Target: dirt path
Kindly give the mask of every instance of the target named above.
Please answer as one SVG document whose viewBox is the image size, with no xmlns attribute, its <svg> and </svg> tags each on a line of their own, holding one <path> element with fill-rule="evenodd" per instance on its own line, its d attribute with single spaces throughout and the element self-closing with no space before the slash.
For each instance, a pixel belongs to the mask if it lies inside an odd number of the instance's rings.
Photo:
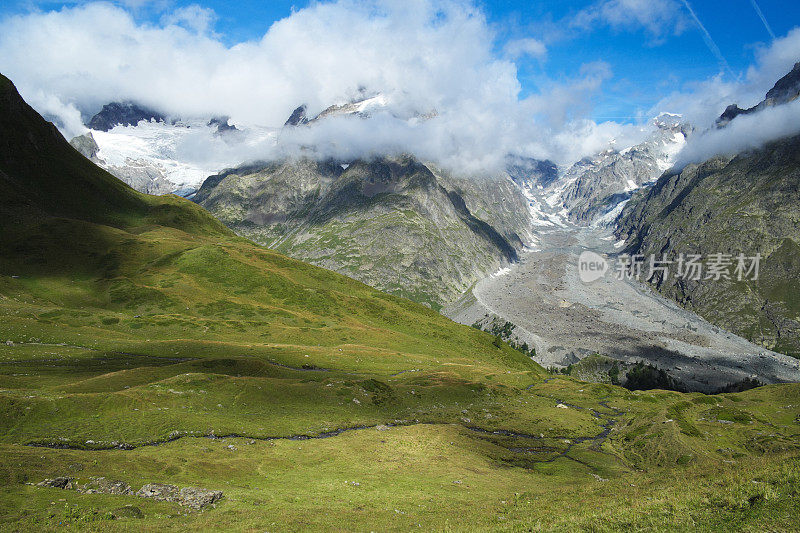
<svg viewBox="0 0 800 533">
<path fill-rule="evenodd" d="M 592 283 L 583 283 L 578 276 L 578 256 L 587 249 L 601 254 L 614 254 L 613 241 L 609 229 L 573 227 L 540 230 L 539 250 L 529 252 L 503 274 L 483 279 L 457 303 L 442 312 L 458 322 L 470 325 L 492 314 L 517 326 L 514 332 L 520 340 L 536 347 L 537 361 L 544 366 L 566 366 L 594 353 L 600 353 L 627 362 L 645 361 L 658 366 L 692 390 L 709 392 L 746 378 L 755 378 L 766 383 L 800 380 L 800 361 L 767 350 L 717 327 L 634 281 L 620 280 L 610 274 Z"/>
</svg>

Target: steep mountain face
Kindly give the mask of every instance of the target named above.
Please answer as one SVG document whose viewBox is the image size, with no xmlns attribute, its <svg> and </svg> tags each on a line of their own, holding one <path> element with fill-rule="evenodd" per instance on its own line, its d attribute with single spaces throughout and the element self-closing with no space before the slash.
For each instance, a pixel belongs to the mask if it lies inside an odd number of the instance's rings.
<svg viewBox="0 0 800 533">
<path fill-rule="evenodd" d="M 718 157 L 700 164 L 688 165 L 682 172 L 664 174 L 653 187 L 630 202 L 619 220 L 618 235 L 626 240 L 627 250 L 646 255 L 653 253 L 677 257 L 681 254 L 702 254 L 707 261 L 710 254 L 720 253 L 733 256 L 730 279 L 694 280 L 658 275 L 651 281 L 657 289 L 712 322 L 755 342 L 775 350 L 800 356 L 800 247 L 800 186 L 800 135 L 771 142 L 763 148 L 729 157 Z M 776 83 L 764 100 L 747 113 L 791 102 L 800 95 L 800 63 L 792 71 Z M 760 255 L 758 277 L 734 275 L 739 253 L 748 258 Z M 742 266 L 750 267 L 752 261 Z"/>
<path fill-rule="evenodd" d="M 766 347 L 791 354 L 800 354 L 800 248 L 800 231 L 798 207 L 800 203 L 800 136 L 771 143 L 762 149 L 729 158 L 716 158 L 699 165 L 689 165 L 680 173 L 665 174 L 651 189 L 634 198 L 626 207 L 620 220 L 617 235 L 626 240 L 628 252 L 676 259 L 681 254 L 701 254 L 708 262 L 710 254 L 723 253 L 732 257 L 731 279 L 696 280 L 659 276 L 651 281 L 658 290 L 712 322 Z M 758 281 L 746 275 L 740 282 L 734 272 L 740 252 L 747 257 L 761 256 Z"/>
<path fill-rule="evenodd" d="M 307 116 L 307 105 L 301 105 L 295 109 L 285 123 L 284 126 L 296 126 L 306 124 L 310 121 Z"/>
<path fill-rule="evenodd" d="M 119 125 L 126 126 L 135 126 L 142 121 L 148 121 L 165 122 L 165 117 L 159 113 L 131 102 L 113 102 L 103 106 L 101 110 L 90 119 L 86 126 L 94 130 L 107 132 Z"/>
<path fill-rule="evenodd" d="M 559 181 L 564 190 L 562 197 L 563 206 L 568 210 L 570 221 L 589 225 L 610 212 L 623 201 L 629 198 L 632 192 L 643 185 L 656 179 L 673 164 L 674 158 L 685 143 L 689 128 L 678 116 L 662 114 L 653 121 L 657 129 L 644 142 L 622 151 L 610 149 L 592 158 L 585 158 L 571 166 Z"/>
<path fill-rule="evenodd" d="M 436 308 L 460 294 L 477 280 L 517 257 L 517 252 L 531 239 L 526 200 L 516 185 L 507 177 L 479 180 L 460 179 L 420 162 L 409 156 L 352 162 L 348 165 L 307 160 L 288 160 L 233 170 L 207 179 L 194 199 L 239 234 L 282 252 L 358 279 L 372 286 L 422 302 Z"/>
<path fill-rule="evenodd" d="M 747 109 L 742 109 L 736 104 L 729 105 L 717 120 L 717 127 L 723 127 L 739 115 L 755 113 L 767 107 L 771 107 L 788 103 L 796 99 L 800 96 L 800 62 L 797 62 L 789 73 L 779 80 L 767 93 L 765 99 L 760 102 L 755 106 Z"/>
<path fill-rule="evenodd" d="M 557 165 L 551 161 L 547 160 L 539 160 L 525 157 L 509 155 L 506 159 L 506 170 L 509 175 L 515 182 L 526 190 L 531 191 L 538 187 L 547 188 L 553 184 L 559 177 L 559 173 Z"/>
</svg>

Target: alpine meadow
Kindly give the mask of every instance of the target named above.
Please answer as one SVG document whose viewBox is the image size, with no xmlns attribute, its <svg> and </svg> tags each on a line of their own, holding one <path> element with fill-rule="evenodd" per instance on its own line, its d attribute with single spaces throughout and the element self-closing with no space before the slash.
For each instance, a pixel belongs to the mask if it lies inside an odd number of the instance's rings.
<svg viewBox="0 0 800 533">
<path fill-rule="evenodd" d="M 557 7 L 544 2 L 341 0 L 261 3 L 95 2 L 35 3 L 13 0 L 0 16 L 0 531 L 798 531 L 800 521 L 800 9 L 776 1 L 694 2 L 671 0 L 571 0 Z"/>
</svg>

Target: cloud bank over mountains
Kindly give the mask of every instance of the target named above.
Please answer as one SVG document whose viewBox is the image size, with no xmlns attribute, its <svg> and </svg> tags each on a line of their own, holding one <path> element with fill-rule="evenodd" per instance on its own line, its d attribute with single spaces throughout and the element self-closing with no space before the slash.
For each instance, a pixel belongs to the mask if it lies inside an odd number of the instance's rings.
<svg viewBox="0 0 800 533">
<path fill-rule="evenodd" d="M 551 159 L 563 165 L 606 148 L 613 139 L 619 147 L 636 143 L 649 132 L 649 124 L 596 123 L 588 119 L 592 98 L 613 75 L 608 63 L 590 62 L 569 78 L 556 80 L 523 97 L 516 62 L 522 58 L 547 61 L 547 44 L 535 36 L 513 40 L 500 47 L 492 26 L 477 6 L 469 0 L 340 0 L 314 4 L 274 23 L 260 39 L 228 45 L 213 30 L 216 13 L 200 6 L 184 7 L 164 15 L 157 24 L 138 22 L 129 10 L 106 3 L 91 2 L 55 11 L 9 17 L 0 23 L 0 70 L 13 79 L 26 99 L 41 112 L 56 118 L 67 136 L 85 132 L 81 119 L 110 101 L 130 100 L 181 118 L 230 115 L 232 123 L 280 127 L 296 106 L 307 103 L 310 116 L 329 106 L 365 94 L 384 94 L 389 105 L 366 120 L 342 116 L 280 135 L 282 146 L 272 149 L 263 143 L 253 144 L 242 157 L 260 160 L 315 144 L 318 154 L 346 159 L 377 153 L 410 152 L 462 171 L 479 172 L 500 168 L 507 153 Z M 760 80 L 781 69 L 800 48 L 795 31 L 769 49 L 761 50 L 758 63 L 740 84 L 711 79 L 688 93 L 675 93 L 652 110 L 685 113 L 689 119 L 705 120 L 762 85 Z M 684 31 L 688 20 L 676 1 L 607 0 L 575 15 L 575 26 L 602 24 L 623 28 L 636 24 L 657 39 Z"/>
<path fill-rule="evenodd" d="M 744 150 L 760 147 L 771 140 L 800 133 L 800 100 L 776 107 L 769 107 L 757 113 L 738 117 L 721 130 L 715 127 L 716 120 L 727 105 L 736 104 L 743 108 L 749 108 L 759 103 L 778 80 L 791 71 L 795 63 L 800 62 L 800 28 L 795 28 L 786 35 L 773 41 L 770 46 L 757 49 L 755 62 L 741 79 L 733 82 L 723 80 L 721 75 L 692 86 L 690 91 L 675 92 L 657 104 L 653 109 L 679 109 L 685 119 L 697 128 L 677 160 L 676 165 L 679 169 L 687 164 L 701 162 L 717 155 L 732 155 Z"/>
</svg>

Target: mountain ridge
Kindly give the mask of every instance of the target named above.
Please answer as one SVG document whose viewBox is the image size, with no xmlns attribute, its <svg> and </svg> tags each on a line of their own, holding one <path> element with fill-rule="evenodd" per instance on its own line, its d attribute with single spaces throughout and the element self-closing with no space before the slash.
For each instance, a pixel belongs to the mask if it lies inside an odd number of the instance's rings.
<svg viewBox="0 0 800 533">
<path fill-rule="evenodd" d="M 478 182 L 457 178 L 409 156 L 354 161 L 348 164 L 291 159 L 258 165 L 251 165 L 210 177 L 192 199 L 208 209 L 238 233 L 282 252 L 359 279 L 371 285 L 438 307 L 450 298 L 455 298 L 479 278 L 501 267 L 504 262 L 516 260 L 517 254 L 531 239 L 526 200 L 510 179 Z M 468 247 L 470 254 L 459 253 Z"/>
</svg>

